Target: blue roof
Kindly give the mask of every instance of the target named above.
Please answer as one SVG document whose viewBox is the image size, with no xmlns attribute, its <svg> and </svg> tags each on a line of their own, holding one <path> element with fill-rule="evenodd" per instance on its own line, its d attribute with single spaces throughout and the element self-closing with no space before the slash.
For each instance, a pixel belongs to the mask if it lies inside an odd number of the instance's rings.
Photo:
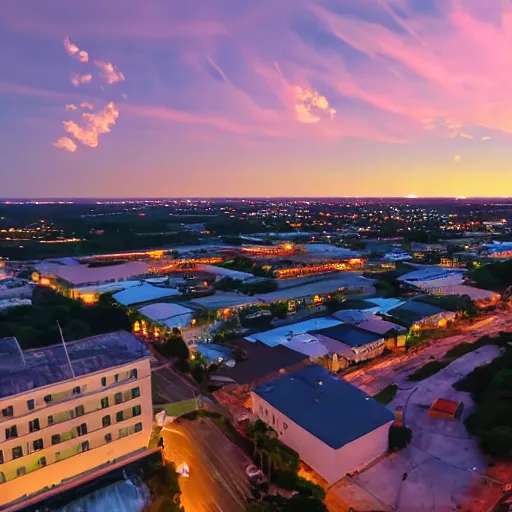
<svg viewBox="0 0 512 512">
<path fill-rule="evenodd" d="M 372 332 L 347 324 L 342 324 L 340 325 L 331 327 L 317 331 L 316 332 L 327 337 L 343 343 L 346 345 L 354 347 L 359 347 L 379 340 L 383 338 L 382 334 L 379 334 Z"/>
<path fill-rule="evenodd" d="M 134 286 L 113 294 L 113 298 L 121 304 L 127 306 L 153 301 L 166 298 L 173 296 L 178 296 L 182 294 L 175 289 L 167 287 L 155 286 L 147 282 L 145 282 L 139 286 Z"/>
<path fill-rule="evenodd" d="M 357 388 L 318 365 L 311 365 L 255 388 L 254 392 L 294 422 L 335 450 L 394 420 L 392 412 Z"/>
</svg>

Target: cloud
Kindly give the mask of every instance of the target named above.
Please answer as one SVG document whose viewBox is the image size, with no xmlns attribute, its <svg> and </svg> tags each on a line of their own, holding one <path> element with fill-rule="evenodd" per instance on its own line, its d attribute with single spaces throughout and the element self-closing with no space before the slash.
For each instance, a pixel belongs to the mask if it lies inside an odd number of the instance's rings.
<svg viewBox="0 0 512 512">
<path fill-rule="evenodd" d="M 102 61 L 101 60 L 97 60 L 93 63 L 101 70 L 101 74 L 108 84 L 111 85 L 125 80 L 123 73 L 117 70 L 115 66 L 111 63 Z"/>
<path fill-rule="evenodd" d="M 77 141 L 88 147 L 95 148 L 99 146 L 99 135 L 111 132 L 110 127 L 115 124 L 119 116 L 119 112 L 116 106 L 113 102 L 109 102 L 102 110 L 94 113 L 82 113 L 82 117 L 83 121 L 81 126 L 73 121 L 68 120 L 63 122 L 65 131 Z"/>
<path fill-rule="evenodd" d="M 80 75 L 75 73 L 70 76 L 70 80 L 72 84 L 76 87 L 79 87 L 80 85 L 89 83 L 92 79 L 93 78 L 91 74 L 84 74 Z"/>
<path fill-rule="evenodd" d="M 460 132 L 460 137 L 463 138 L 470 139 L 474 139 L 474 136 L 466 133 L 464 132 Z"/>
<path fill-rule="evenodd" d="M 490 136 L 485 136 L 481 137 L 482 142 L 483 141 L 486 141 L 492 139 L 492 137 Z"/>
<path fill-rule="evenodd" d="M 305 89 L 299 86 L 295 87 L 296 97 L 296 103 L 294 107 L 296 120 L 301 123 L 310 124 L 319 122 L 322 119 L 321 114 L 325 114 L 332 120 L 336 114 L 336 110 L 330 106 L 326 97 L 320 95 L 318 91 Z"/>
<path fill-rule="evenodd" d="M 94 106 L 91 103 L 87 102 L 83 102 L 79 105 L 83 108 L 91 110 L 94 110 Z"/>
<path fill-rule="evenodd" d="M 55 141 L 52 145 L 57 148 L 65 150 L 71 152 L 75 152 L 77 149 L 77 145 L 71 138 L 67 137 L 62 137 Z"/>
<path fill-rule="evenodd" d="M 78 107 L 76 105 L 72 104 L 66 104 L 65 109 L 67 111 L 73 111 L 77 110 Z"/>
<path fill-rule="evenodd" d="M 455 155 L 453 159 L 455 163 L 456 162 L 459 162 L 461 159 L 461 155 L 457 154 L 458 155 Z"/>
<path fill-rule="evenodd" d="M 69 55 L 83 63 L 87 63 L 89 59 L 89 56 L 87 52 L 82 50 L 76 45 L 72 43 L 67 36 L 64 40 L 64 47 L 66 51 Z"/>
</svg>

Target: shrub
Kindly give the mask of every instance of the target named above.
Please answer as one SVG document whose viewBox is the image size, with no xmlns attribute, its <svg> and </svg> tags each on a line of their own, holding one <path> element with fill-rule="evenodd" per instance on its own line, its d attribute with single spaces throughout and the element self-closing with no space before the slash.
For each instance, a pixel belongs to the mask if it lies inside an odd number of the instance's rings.
<svg viewBox="0 0 512 512">
<path fill-rule="evenodd" d="M 278 470 L 273 473 L 273 477 L 272 479 L 275 484 L 284 489 L 292 491 L 298 491 L 302 496 L 313 497 L 321 500 L 325 498 L 325 491 L 322 487 L 299 476 L 294 471 Z"/>
<path fill-rule="evenodd" d="M 391 425 L 389 432 L 389 451 L 396 451 L 404 448 L 411 442 L 412 438 L 412 430 L 406 427 L 400 427 L 395 425 Z"/>
<path fill-rule="evenodd" d="M 190 354 L 187 346 L 185 342 L 181 336 L 172 336 L 162 343 L 155 344 L 155 349 L 161 354 L 165 357 L 171 358 L 175 357 L 179 359 L 187 360 Z"/>
</svg>

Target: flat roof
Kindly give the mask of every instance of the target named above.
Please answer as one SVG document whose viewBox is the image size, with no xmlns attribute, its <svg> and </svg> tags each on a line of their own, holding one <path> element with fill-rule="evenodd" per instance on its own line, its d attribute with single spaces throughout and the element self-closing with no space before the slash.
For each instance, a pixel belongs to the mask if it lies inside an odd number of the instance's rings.
<svg viewBox="0 0 512 512">
<path fill-rule="evenodd" d="M 308 357 L 300 353 L 281 345 L 270 347 L 260 342 L 251 342 L 244 340 L 237 340 L 231 343 L 241 349 L 246 353 L 247 359 L 236 363 L 234 367 L 222 367 L 214 374 L 221 376 L 228 377 L 240 385 L 247 384 L 264 378 L 276 372 L 307 361 Z"/>
<path fill-rule="evenodd" d="M 320 317 L 291 324 L 265 331 L 253 334 L 245 338 L 247 340 L 253 342 L 259 341 L 270 347 L 276 346 L 280 344 L 289 344 L 289 339 L 312 331 L 317 331 L 321 329 L 341 324 L 341 321 L 332 318 Z"/>
<path fill-rule="evenodd" d="M 91 284 L 126 279 L 147 273 L 149 267 L 147 263 L 143 262 L 133 261 L 114 265 L 110 265 L 98 267 L 90 267 L 86 265 L 63 265 L 43 263 L 36 268 L 43 274 L 47 272 L 51 275 L 58 277 L 74 286 Z"/>
<path fill-rule="evenodd" d="M 323 367 L 316 365 L 311 365 L 257 387 L 254 392 L 294 422 L 332 448 L 336 450 L 394 420 L 393 413 L 356 387 L 332 374 Z"/>
<path fill-rule="evenodd" d="M 241 294 L 225 292 L 217 292 L 213 295 L 207 296 L 191 300 L 188 302 L 192 305 L 200 306 L 207 309 L 222 309 L 234 307 L 238 307 L 256 304 L 262 302 L 256 297 L 252 297 Z"/>
<path fill-rule="evenodd" d="M 177 289 L 166 287 L 153 285 L 145 281 L 143 284 L 136 286 L 131 286 L 114 294 L 113 298 L 121 304 L 127 306 L 133 305 L 176 296 L 182 295 Z"/>
<path fill-rule="evenodd" d="M 387 314 L 411 325 L 425 318 L 444 313 L 452 313 L 437 306 L 422 302 L 410 299 L 401 305 L 388 311 Z"/>
<path fill-rule="evenodd" d="M 341 324 L 314 332 L 315 334 L 319 334 L 345 344 L 352 347 L 359 347 L 382 339 L 382 335 L 373 332 L 367 331 L 350 324 Z"/>
<path fill-rule="evenodd" d="M 0 355 L 3 361 L 0 371 L 0 398 L 4 398 L 66 380 L 72 379 L 73 375 L 62 344 L 54 345 L 42 349 L 24 351 L 22 357 L 16 338 L 8 338 L 0 341 Z M 146 347 L 131 334 L 125 331 L 118 331 L 65 343 L 75 376 L 80 376 L 106 369 L 124 365 L 151 356 Z M 7 353 L 8 364 L 4 358 Z"/>
<path fill-rule="evenodd" d="M 155 303 L 137 309 L 143 315 L 152 320 L 168 326 L 169 327 L 189 327 L 193 314 L 193 310 L 190 309 L 175 303 Z"/>
</svg>

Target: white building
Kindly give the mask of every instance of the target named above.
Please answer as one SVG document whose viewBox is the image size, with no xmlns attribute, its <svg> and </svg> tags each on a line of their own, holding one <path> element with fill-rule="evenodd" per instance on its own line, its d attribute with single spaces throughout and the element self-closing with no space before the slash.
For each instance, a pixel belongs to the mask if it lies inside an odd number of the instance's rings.
<svg viewBox="0 0 512 512">
<path fill-rule="evenodd" d="M 253 413 L 275 430 L 280 440 L 299 453 L 300 458 L 311 467 L 331 485 L 350 473 L 362 468 L 386 452 L 388 445 L 389 428 L 395 418 L 390 411 L 357 388 L 332 374 L 320 366 L 310 365 L 300 370 L 286 375 L 258 387 L 251 392 Z"/>
<path fill-rule="evenodd" d="M 0 339 L 0 506 L 41 491 L 102 465 L 119 460 L 139 450 L 147 448 L 152 428 L 152 407 L 149 353 L 139 341 L 127 332 L 118 332 L 66 343 L 67 353 L 62 344 L 32 351 L 23 352 L 15 338 Z"/>
</svg>

